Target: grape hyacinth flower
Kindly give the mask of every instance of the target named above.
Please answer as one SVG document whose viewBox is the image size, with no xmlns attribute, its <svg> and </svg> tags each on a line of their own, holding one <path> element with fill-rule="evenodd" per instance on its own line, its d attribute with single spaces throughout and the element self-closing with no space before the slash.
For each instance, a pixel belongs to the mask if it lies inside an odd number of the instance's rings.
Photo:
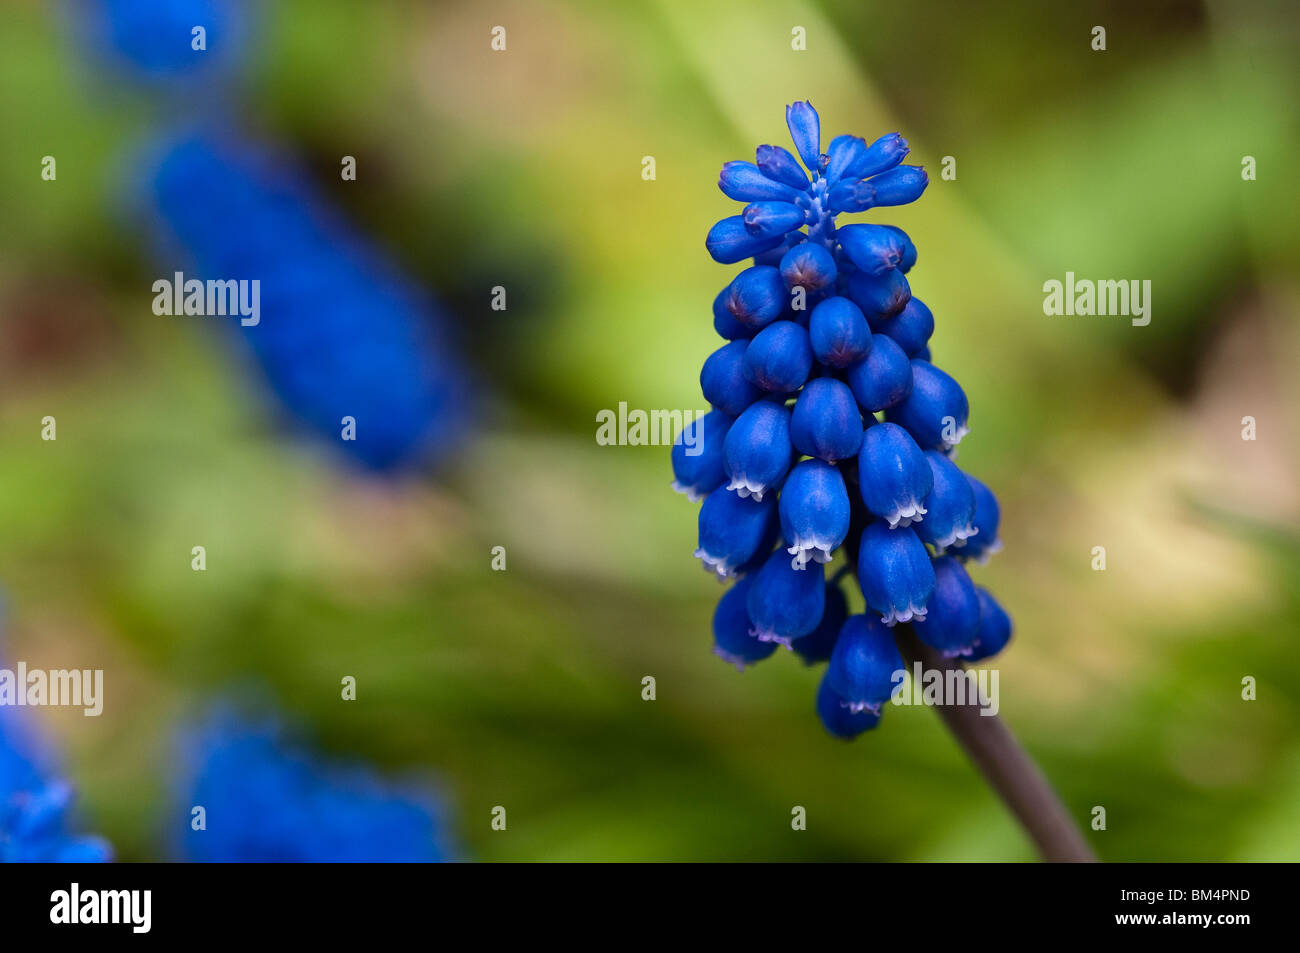
<svg viewBox="0 0 1300 953">
<path fill-rule="evenodd" d="M 194 725 L 182 736 L 178 796 L 176 852 L 181 860 L 198 862 L 438 862 L 454 859 L 445 834 L 438 800 L 422 786 L 400 787 L 384 780 L 366 765 L 326 761 L 288 741 L 282 728 L 272 722 L 253 720 L 222 707 Z M 194 824 L 197 807 L 203 807 L 203 825 Z"/>
<path fill-rule="evenodd" d="M 71 819 L 74 789 L 53 771 L 50 752 L 26 717 L 15 707 L 0 704 L 0 862 L 39 862 L 99 863 L 112 860 L 112 850 L 102 838 L 77 834 Z"/>
<path fill-rule="evenodd" d="M 714 618 L 715 652 L 739 668 L 759 662 L 782 644 L 811 664 L 829 662 L 814 705 L 828 733 L 846 739 L 874 727 L 904 665 L 892 627 L 910 624 L 922 642 L 949 657 L 983 659 L 1003 649 L 1011 634 L 1010 618 L 985 590 L 975 587 L 961 561 L 983 559 L 997 548 L 999 509 L 991 492 L 952 462 L 951 452 L 968 432 L 969 402 L 957 381 L 929 360 L 935 315 L 911 290 L 918 249 L 903 230 L 883 223 L 837 223 L 837 216 L 914 203 L 929 184 L 923 168 L 903 164 L 909 144 L 895 133 L 869 143 L 855 136 L 837 135 L 823 150 L 818 113 L 806 101 L 787 107 L 787 125 L 795 148 L 760 145 L 753 161 L 727 161 L 719 177 L 719 189 L 743 207 L 708 230 L 705 247 L 719 264 L 746 264 L 714 298 L 711 318 L 724 344 L 705 361 L 700 385 L 713 410 L 692 436 L 706 443 L 700 458 L 688 463 L 679 447 L 673 450 L 674 486 L 702 502 L 698 556 L 722 578 L 740 577 L 720 602 Z M 841 581 L 855 573 L 867 610 L 850 617 Z M 843 569 L 827 582 L 823 567 L 839 551 L 849 552 Z M 773 539 L 773 499 L 781 538 Z"/>
<path fill-rule="evenodd" d="M 148 162 L 142 203 L 166 261 L 186 264 L 199 279 L 260 281 L 260 321 L 245 327 L 243 321 L 217 318 L 241 338 L 275 395 L 303 429 L 334 444 L 370 470 L 386 471 L 432 463 L 448 455 L 466 426 L 468 391 L 466 376 L 448 344 L 440 310 L 324 205 L 290 161 L 253 147 L 222 142 L 207 133 L 195 133 L 165 140 Z"/>
</svg>

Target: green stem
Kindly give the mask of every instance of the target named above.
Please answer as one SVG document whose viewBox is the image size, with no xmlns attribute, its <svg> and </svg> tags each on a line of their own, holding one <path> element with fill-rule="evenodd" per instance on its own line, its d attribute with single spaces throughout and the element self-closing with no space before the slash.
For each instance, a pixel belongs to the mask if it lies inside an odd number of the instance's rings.
<svg viewBox="0 0 1300 953">
<path fill-rule="evenodd" d="M 1096 858 L 1077 825 L 1057 796 L 1041 771 L 999 717 L 982 712 L 979 699 L 966 704 L 936 706 L 947 727 L 1036 845 L 1043 860 L 1053 862 L 1096 862 Z M 919 661 L 925 670 L 966 670 L 959 661 L 944 658 L 936 651 L 920 642 L 910 626 L 899 625 L 895 630 L 895 638 L 901 653 L 910 665 Z"/>
</svg>

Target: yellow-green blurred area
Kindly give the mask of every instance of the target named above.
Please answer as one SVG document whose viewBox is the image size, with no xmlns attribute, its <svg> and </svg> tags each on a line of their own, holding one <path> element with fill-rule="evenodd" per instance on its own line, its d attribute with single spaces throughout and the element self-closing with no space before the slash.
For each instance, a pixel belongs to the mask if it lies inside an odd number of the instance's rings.
<svg viewBox="0 0 1300 953">
<path fill-rule="evenodd" d="M 41 2 L 6 3 L 0 42 L 0 564 L 8 655 L 36 667 L 105 668 L 105 714 L 42 713 L 62 746 L 88 822 L 130 860 L 160 857 L 172 731 L 187 712 L 233 685 L 259 683 L 327 749 L 441 779 L 467 856 L 483 860 L 1029 860 L 1033 849 L 929 710 L 888 707 L 879 729 L 847 745 L 826 737 L 812 708 L 819 674 L 785 652 L 740 675 L 711 654 L 710 615 L 722 591 L 693 560 L 697 507 L 671 491 L 667 447 L 598 447 L 595 416 L 601 408 L 700 409 L 699 364 L 717 345 L 709 304 L 738 268 L 712 263 L 702 243 L 711 222 L 739 210 L 715 188 L 719 165 L 785 139 L 784 104 L 810 99 L 827 135 L 903 133 L 932 182 L 921 202 L 860 217 L 904 227 L 920 251 L 911 287 L 935 312 L 934 360 L 963 383 L 973 410 L 958 462 L 1000 495 L 1004 551 L 973 573 L 1014 615 L 1017 633 L 998 665 L 1002 715 L 1048 774 L 1103 860 L 1300 859 L 1300 384 L 1300 231 L 1296 230 L 1300 22 L 1293 3 L 1184 0 L 1059 4 L 530 0 L 456 4 L 291 0 L 258 8 L 236 119 L 249 136 L 293 150 L 316 172 L 322 193 L 450 308 L 490 399 L 475 435 L 440 474 L 387 481 L 356 475 L 326 447 L 292 440 L 210 326 L 152 314 L 148 247 L 120 218 L 122 163 L 160 116 L 146 97 L 113 93 L 70 38 L 65 14 Z M 1152 319 L 1044 316 L 1042 283 L 1070 271 L 1080 278 L 1151 280 Z M 342 155 L 357 157 L 357 181 L 339 179 Z M 57 181 L 40 179 L 42 156 L 57 156 Z M 56 416 L 58 441 L 40 440 L 44 416 Z M 207 571 L 191 571 L 193 546 L 207 547 Z M 340 700 L 340 679 L 357 678 L 357 700 Z M 792 807 L 807 808 L 807 831 L 791 830 Z M 490 308 L 492 287 L 507 288 L 507 310 Z M 508 830 L 490 829 L 496 805 L 508 809 Z M 506 26 L 506 51 L 490 48 L 495 25 Z"/>
</svg>

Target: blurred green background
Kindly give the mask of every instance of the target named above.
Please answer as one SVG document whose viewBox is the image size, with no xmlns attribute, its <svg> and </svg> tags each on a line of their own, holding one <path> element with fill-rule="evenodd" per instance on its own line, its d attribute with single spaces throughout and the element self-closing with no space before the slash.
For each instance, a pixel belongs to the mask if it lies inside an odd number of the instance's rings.
<svg viewBox="0 0 1300 953">
<path fill-rule="evenodd" d="M 818 675 L 785 653 L 739 676 L 710 653 L 709 617 L 721 591 L 693 561 L 696 507 L 671 491 L 667 447 L 598 447 L 595 414 L 603 408 L 701 408 L 697 370 L 714 346 L 710 300 L 738 269 L 714 265 L 702 247 L 708 225 L 736 208 L 715 189 L 719 164 L 785 138 L 783 105 L 806 97 L 820 110 L 825 135 L 904 133 L 933 182 L 919 204 L 864 218 L 906 228 L 921 252 L 911 285 L 936 313 L 935 360 L 964 383 L 973 411 L 960 462 L 1001 496 L 1004 551 L 974 575 L 997 592 L 1019 628 L 1000 665 L 1002 712 L 1083 824 L 1103 805 L 1108 829 L 1086 834 L 1103 860 L 1300 859 L 1300 384 L 1300 253 L 1293 171 L 1300 144 L 1300 22 L 1292 3 L 1202 2 L 1031 4 L 537 0 L 476 4 L 286 0 L 259 5 L 239 119 L 247 134 L 299 152 L 329 198 L 453 310 L 492 398 L 475 438 L 440 475 L 385 482 L 356 475 L 324 448 L 290 441 L 210 328 L 151 314 L 153 267 L 143 240 L 119 216 L 121 163 L 158 116 L 146 99 L 107 92 L 51 4 L 11 1 L 0 15 L 0 563 L 9 654 L 35 667 L 104 667 L 107 696 L 103 717 L 48 711 L 88 820 L 128 861 L 160 856 L 171 732 L 190 708 L 233 684 L 258 681 L 330 751 L 363 755 L 395 771 L 426 771 L 444 786 L 467 857 L 483 860 L 1026 860 L 1034 851 L 929 710 L 889 709 L 880 729 L 846 746 L 825 736 L 812 709 Z M 1076 276 L 1152 280 L 1153 322 L 1042 315 L 1042 282 Z M 358 157 L 358 181 L 338 179 L 341 155 Z M 207 546 L 208 572 L 190 571 L 193 545 Z M 40 180 L 43 155 L 58 157 L 58 181 Z M 39 439 L 44 415 L 58 418 L 58 442 Z M 358 678 L 357 701 L 339 700 L 342 676 Z M 492 26 L 507 27 L 507 51 L 489 49 Z M 493 806 L 508 808 L 508 831 L 490 830 Z M 508 571 L 491 571 L 491 547 L 506 547 Z M 508 288 L 507 311 L 488 307 L 494 285 Z M 792 806 L 807 808 L 808 830 L 790 830 Z M 1257 418 L 1258 440 L 1240 439 L 1244 415 Z M 1107 548 L 1107 571 L 1091 570 L 1093 546 Z M 1243 677 L 1258 679 L 1258 700 L 1241 700 Z M 657 679 L 657 701 L 641 700 L 643 676 Z M 1093 26 L 1107 28 L 1107 50 L 1091 49 Z M 956 179 L 939 179 L 941 157 L 956 159 Z M 791 50 L 793 27 L 806 28 L 807 50 Z M 1257 159 L 1258 180 L 1241 177 L 1245 155 Z"/>
</svg>

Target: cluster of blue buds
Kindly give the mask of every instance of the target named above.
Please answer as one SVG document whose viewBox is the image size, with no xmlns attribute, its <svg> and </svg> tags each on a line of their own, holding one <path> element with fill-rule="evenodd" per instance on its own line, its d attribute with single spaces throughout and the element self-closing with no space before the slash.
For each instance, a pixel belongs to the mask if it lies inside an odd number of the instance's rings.
<svg viewBox="0 0 1300 953">
<path fill-rule="evenodd" d="M 181 739 L 178 829 L 185 831 L 176 848 L 181 860 L 197 862 L 439 862 L 454 859 L 436 797 L 423 788 L 404 789 L 387 782 L 366 765 L 328 762 L 288 742 L 282 728 L 271 721 L 253 719 L 222 706 L 194 725 Z M 201 825 L 194 809 L 203 808 Z"/>
<path fill-rule="evenodd" d="M 720 579 L 739 578 L 719 603 L 714 619 L 715 653 L 741 669 L 768 656 L 781 644 L 811 663 L 829 662 L 815 706 L 828 732 L 847 739 L 875 726 L 903 663 L 891 627 L 910 623 L 921 641 L 948 656 L 978 661 L 999 653 L 1011 636 L 1011 619 L 987 591 L 973 583 L 964 565 L 998 550 L 999 505 L 989 489 L 953 464 L 954 449 L 967 433 L 968 401 L 958 382 L 930 361 L 933 314 L 912 292 L 907 278 L 918 254 L 903 230 L 882 224 L 836 224 L 837 215 L 914 202 L 929 184 L 923 168 L 901 164 L 910 147 L 897 133 L 870 142 L 848 135 L 836 136 L 822 153 L 819 115 L 808 102 L 788 106 L 786 119 L 798 157 L 780 146 L 760 145 L 755 162 L 735 161 L 723 165 L 718 187 L 746 207 L 710 228 L 705 247 L 719 264 L 753 260 L 713 300 L 713 327 L 726 342 L 706 359 L 699 381 L 712 410 L 694 424 L 689 443 L 702 442 L 702 453 L 688 457 L 684 438 L 673 448 L 674 488 L 702 501 L 696 555 Z M 849 617 L 839 581 L 855 572 L 868 611 Z M 828 581 L 823 567 L 842 551 L 848 564 Z"/>
<path fill-rule="evenodd" d="M 30 724 L 15 707 L 0 704 L 0 862 L 73 863 L 97 863 L 112 860 L 112 849 L 101 838 L 74 833 L 71 818 L 74 790 L 51 769 L 49 752 Z"/>
</svg>

